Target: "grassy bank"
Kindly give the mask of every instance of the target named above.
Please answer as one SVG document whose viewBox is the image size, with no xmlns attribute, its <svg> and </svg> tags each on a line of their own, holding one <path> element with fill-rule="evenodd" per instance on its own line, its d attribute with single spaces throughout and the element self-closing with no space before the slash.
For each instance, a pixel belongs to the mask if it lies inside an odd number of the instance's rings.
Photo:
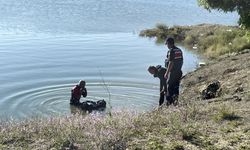
<svg viewBox="0 0 250 150">
<path fill-rule="evenodd" d="M 91 115 L 86 117 L 76 115 L 71 117 L 53 118 L 45 120 L 36 120 L 26 121 L 19 123 L 9 123 L 1 126 L 0 139 L 0 148 L 3 149 L 62 149 L 101 149 L 105 150 L 112 149 L 146 149 L 150 150 L 155 149 L 178 150 L 187 149 L 243 149 L 249 149 L 250 141 L 250 132 L 249 120 L 249 103 L 245 104 L 241 103 L 225 102 L 218 104 L 203 104 L 201 102 L 187 104 L 176 108 L 165 108 L 148 113 L 141 114 L 121 112 L 116 114 L 111 118 Z"/>
<path fill-rule="evenodd" d="M 228 53 L 238 52 L 245 49 L 250 48 L 250 31 L 241 29 L 238 27 L 233 26 L 215 25 L 204 24 L 191 26 L 177 26 L 169 27 L 163 24 L 158 24 L 155 28 L 151 29 L 147 29 L 140 32 L 140 36 L 144 37 L 157 38 L 157 42 L 161 42 L 169 36 L 173 37 L 180 43 L 190 48 L 197 47 L 200 52 L 211 58 L 215 58 L 221 55 Z"/>
<path fill-rule="evenodd" d="M 197 150 L 201 149 L 214 150 L 234 149 L 241 150 L 250 150 L 250 85 L 249 81 L 250 65 L 248 58 L 250 58 L 250 53 L 248 53 L 222 58 L 216 62 L 189 74 L 183 79 L 182 84 L 183 90 L 180 96 L 180 105 L 177 107 L 164 107 L 160 109 L 145 113 L 128 112 L 124 111 L 111 113 L 113 117 L 93 114 L 85 116 L 77 115 L 62 117 L 54 117 L 47 119 L 32 119 L 20 122 L 15 122 L 1 123 L 0 128 L 0 149 L 87 149 L 106 150 L 113 149 L 117 150 L 134 149 L 138 150 L 142 149 L 155 150 Z M 214 79 L 221 81 L 221 88 L 219 96 L 210 100 L 201 100 L 200 91 Z"/>
</svg>

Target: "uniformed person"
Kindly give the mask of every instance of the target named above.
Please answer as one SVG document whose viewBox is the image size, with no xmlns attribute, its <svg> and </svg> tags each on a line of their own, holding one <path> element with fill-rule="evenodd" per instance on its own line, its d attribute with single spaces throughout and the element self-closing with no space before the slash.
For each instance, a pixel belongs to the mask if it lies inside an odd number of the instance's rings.
<svg viewBox="0 0 250 150">
<path fill-rule="evenodd" d="M 175 44 L 174 39 L 172 38 L 167 38 L 165 44 L 168 48 L 169 49 L 165 62 L 166 71 L 164 77 L 167 81 L 167 91 L 166 95 L 167 103 L 168 105 L 173 104 L 176 99 L 178 99 L 180 82 L 182 75 L 182 69 L 181 71 L 183 64 L 183 54 L 180 48 L 176 47 Z"/>
<path fill-rule="evenodd" d="M 159 106 L 161 106 L 164 102 L 164 97 L 167 89 L 166 78 L 165 80 L 164 76 L 166 72 L 166 69 L 165 68 L 160 66 L 159 64 L 158 66 L 154 67 L 156 66 L 150 66 L 148 69 L 149 73 L 153 75 L 155 77 L 160 79 L 160 91 Z"/>
</svg>

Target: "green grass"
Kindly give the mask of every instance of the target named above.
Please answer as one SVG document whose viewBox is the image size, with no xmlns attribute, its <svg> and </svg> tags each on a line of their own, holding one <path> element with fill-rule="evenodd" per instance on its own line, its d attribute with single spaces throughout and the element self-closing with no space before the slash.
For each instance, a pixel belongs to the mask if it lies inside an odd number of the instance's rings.
<svg viewBox="0 0 250 150">
<path fill-rule="evenodd" d="M 186 46 L 190 48 L 194 47 L 198 47 L 199 52 L 202 53 L 211 58 L 215 58 L 221 55 L 226 54 L 230 54 L 234 52 L 238 52 L 250 48 L 250 31 L 246 30 L 236 27 L 232 26 L 214 25 L 203 24 L 194 26 L 177 26 L 169 27 L 162 24 L 158 24 L 155 28 L 151 29 L 147 29 L 140 32 L 140 36 L 145 37 L 151 37 L 149 38 L 155 37 L 158 43 L 163 41 L 170 36 L 175 38 L 177 42 Z"/>
</svg>

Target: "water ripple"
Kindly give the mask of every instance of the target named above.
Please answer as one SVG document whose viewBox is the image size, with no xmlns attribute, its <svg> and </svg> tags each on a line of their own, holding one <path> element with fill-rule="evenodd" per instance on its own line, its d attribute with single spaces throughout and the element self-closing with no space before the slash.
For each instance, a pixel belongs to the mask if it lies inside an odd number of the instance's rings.
<svg viewBox="0 0 250 150">
<path fill-rule="evenodd" d="M 38 88 L 32 88 L 18 91 L 12 94 L 6 95 L 3 99 L 0 104 L 8 115 L 12 115 L 20 117 L 40 116 L 45 116 L 55 114 L 70 113 L 69 98 L 70 100 L 70 91 L 73 85 L 71 84 L 53 84 L 51 85 L 45 85 Z M 155 96 L 158 90 L 150 84 L 137 83 L 131 82 L 123 82 L 111 81 L 106 83 L 111 95 L 110 100 L 112 108 L 117 109 L 123 108 L 128 109 L 138 109 L 145 110 L 145 108 L 151 108 L 157 105 L 157 97 Z M 88 82 L 87 86 L 88 90 L 88 97 L 83 100 L 92 100 L 96 101 L 102 99 L 109 100 L 109 95 L 102 82 Z M 34 80 L 31 82 L 35 84 Z M 29 87 L 34 87 L 33 85 Z"/>
</svg>

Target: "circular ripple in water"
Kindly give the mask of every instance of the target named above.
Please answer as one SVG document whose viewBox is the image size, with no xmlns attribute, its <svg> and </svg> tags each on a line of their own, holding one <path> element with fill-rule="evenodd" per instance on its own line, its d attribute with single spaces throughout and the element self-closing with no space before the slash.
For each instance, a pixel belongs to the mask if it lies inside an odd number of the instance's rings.
<svg viewBox="0 0 250 150">
<path fill-rule="evenodd" d="M 68 114 L 73 111 L 69 104 L 70 95 L 71 88 L 75 85 L 66 83 L 68 84 L 47 85 L 37 88 L 27 89 L 18 91 L 13 94 L 8 95 L 2 100 L 1 105 L 5 111 L 5 116 L 13 116 L 19 118 L 29 117 L 34 116 L 42 116 Z M 105 99 L 108 103 L 109 100 L 113 110 L 121 109 L 144 110 L 149 110 L 158 104 L 157 95 L 158 89 L 151 84 L 139 83 L 131 83 L 127 82 L 125 83 L 114 81 L 110 81 L 112 82 L 107 82 L 107 86 L 105 86 L 100 82 L 87 82 L 87 86 L 88 94 L 87 98 L 82 98 L 81 101 L 86 100 L 92 100 L 96 101 L 98 100 Z"/>
</svg>

